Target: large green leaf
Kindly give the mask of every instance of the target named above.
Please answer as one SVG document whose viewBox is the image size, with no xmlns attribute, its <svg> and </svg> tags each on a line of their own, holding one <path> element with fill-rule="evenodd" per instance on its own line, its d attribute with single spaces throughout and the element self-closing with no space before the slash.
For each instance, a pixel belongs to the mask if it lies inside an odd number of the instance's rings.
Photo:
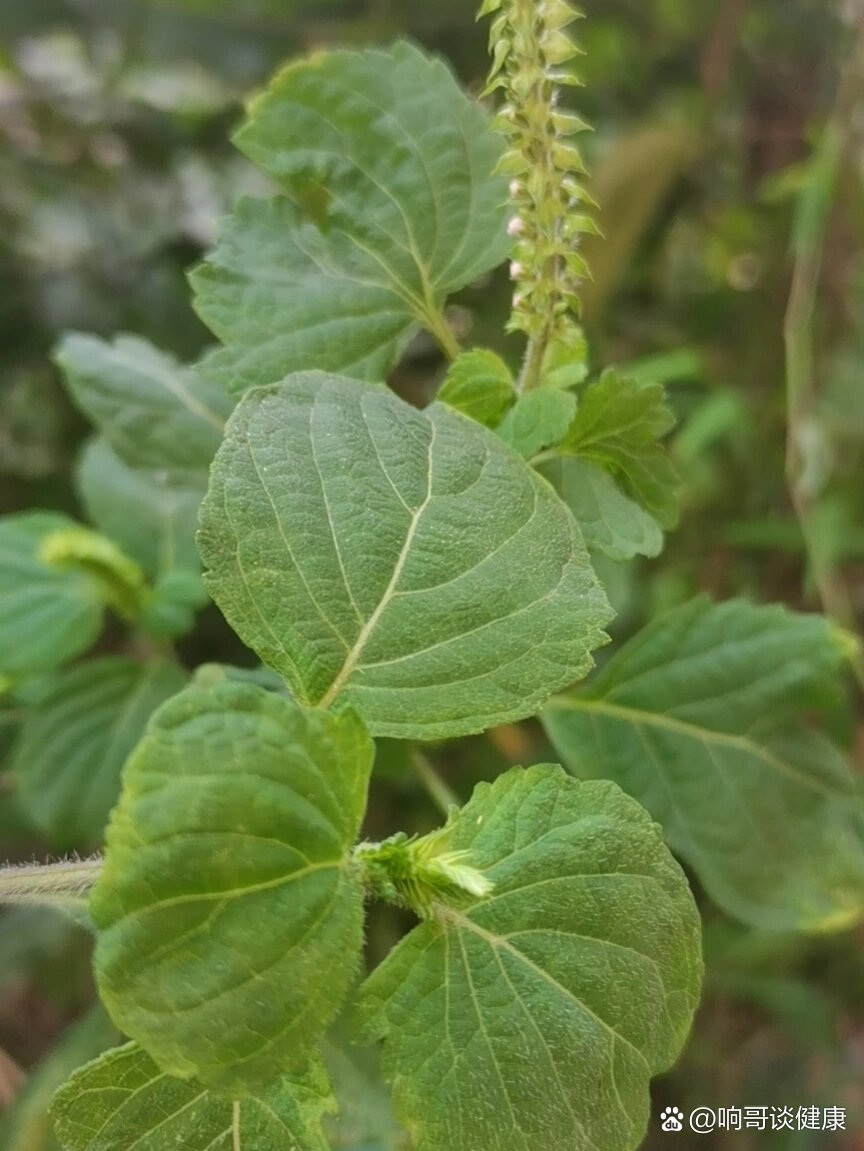
<svg viewBox="0 0 864 1151">
<path fill-rule="evenodd" d="M 710 895 L 731 913 L 762 928 L 821 929 L 845 926 L 864 914 L 864 808 L 841 754 L 823 737 L 798 725 L 805 714 L 838 699 L 842 645 L 824 619 L 734 600 L 718 606 L 700 597 L 653 622 L 622 648 L 583 691 L 553 700 L 543 714 L 544 725 L 561 757 L 578 776 L 612 778 L 643 803 L 662 825 L 668 842 L 695 870 Z"/>
<path fill-rule="evenodd" d="M 700 921 L 685 879 L 646 812 L 609 782 L 573 785 L 558 766 L 511 770 L 491 785 L 481 784 L 468 804 L 449 821 L 448 850 L 469 852 L 469 862 L 495 884 L 492 893 L 460 907 L 434 905 L 429 919 L 407 936 L 363 986 L 361 1012 L 366 1029 L 385 1036 L 385 1073 L 392 1082 L 397 1115 L 407 1126 L 417 1151 L 450 1151 L 454 1148 L 494 1148 L 498 1151 L 623 1151 L 637 1146 L 645 1132 L 649 1109 L 648 1079 L 674 1062 L 689 1029 L 701 982 Z"/>
<path fill-rule="evenodd" d="M 222 229 L 217 248 L 193 277 L 198 312 L 227 347 L 206 361 L 206 373 L 236 392 L 305 369 L 322 369 L 366 380 L 382 380 L 418 325 L 442 335 L 444 298 L 503 261 L 510 246 L 506 233 L 506 181 L 491 174 L 501 153 L 501 141 L 489 131 L 485 114 L 461 92 L 446 65 L 404 42 L 387 50 L 323 53 L 287 67 L 251 106 L 249 120 L 237 135 L 237 144 L 285 188 L 290 198 L 242 202 Z"/>
<path fill-rule="evenodd" d="M 142 664 L 127 658 L 107 657 L 82 664 L 59 675 L 28 716 L 15 752 L 13 770 L 22 804 L 32 821 L 49 836 L 54 846 L 61 849 L 99 843 L 110 811 L 119 796 L 121 768 L 140 738 L 149 717 L 160 704 L 180 690 L 188 677 L 176 664 L 161 660 Z"/>
<path fill-rule="evenodd" d="M 197 474 L 190 472 L 180 477 L 159 469 L 150 471 L 132 468 L 121 459 L 106 440 L 100 437 L 89 443 L 80 459 L 76 479 L 89 519 L 99 530 L 114 540 L 141 565 L 146 574 L 152 578 L 171 571 L 199 572 L 200 563 L 195 542 L 199 507 L 206 488 L 206 468 Z"/>
<path fill-rule="evenodd" d="M 108 1053 L 79 1070 L 56 1095 L 51 1111 L 65 1151 L 209 1151 L 330 1151 L 321 1129 L 321 1118 L 333 1105 L 326 1074 L 316 1062 L 306 1073 L 284 1080 L 257 1097 L 236 1100 L 213 1094 L 197 1080 L 180 1080 L 165 1074 L 137 1044 L 131 1043 Z"/>
<path fill-rule="evenodd" d="M 83 570 L 48 565 L 40 557 L 40 547 L 46 539 L 56 534 L 78 529 L 75 522 L 59 514 L 34 511 L 0 518 L 0 674 L 14 677 L 51 670 L 84 651 L 96 640 L 102 625 L 104 598 L 100 584 Z"/>
<path fill-rule="evenodd" d="M 119 335 L 111 344 L 92 336 L 72 333 L 65 336 L 56 353 L 56 360 L 65 373 L 67 384 L 76 404 L 93 422 L 120 458 L 131 467 L 176 474 L 205 473 L 221 440 L 224 423 L 234 404 L 218 386 L 204 380 L 138 336 Z"/>
<path fill-rule="evenodd" d="M 608 473 L 580 459 L 560 456 L 538 465 L 538 471 L 550 482 L 574 515 L 589 548 L 597 548 L 618 562 L 628 560 L 639 554 L 651 557 L 658 555 L 663 547 L 663 534 L 656 520 L 622 492 Z"/>
<path fill-rule="evenodd" d="M 674 426 L 674 417 L 664 401 L 664 391 L 661 385 L 641 383 L 621 376 L 613 370 L 607 370 L 600 379 L 580 394 L 577 414 L 559 450 L 579 457 L 612 475 L 626 495 L 641 505 L 665 528 L 674 526 L 678 513 L 678 476 L 660 439 Z"/>
<path fill-rule="evenodd" d="M 233 416 L 212 470 L 199 539 L 208 588 L 234 628 L 263 661 L 286 677 L 301 703 L 354 705 L 373 734 L 426 739 L 463 734 L 533 714 L 552 692 L 584 676 L 611 614 L 573 520 L 549 486 L 487 429 L 440 404 L 419 412 L 384 388 L 310 372 L 246 395 Z"/>
<path fill-rule="evenodd" d="M 160 708 L 124 770 L 124 792 L 109 825 L 105 864 L 90 903 L 97 929 L 96 970 L 100 994 L 121 1031 L 137 1041 L 170 1073 L 240 1092 L 304 1066 L 321 1033 L 335 1015 L 359 964 L 362 933 L 362 890 L 345 856 L 359 829 L 374 749 L 356 716 L 302 711 L 287 699 L 254 686 L 225 681 L 209 687 L 192 686 Z"/>
</svg>

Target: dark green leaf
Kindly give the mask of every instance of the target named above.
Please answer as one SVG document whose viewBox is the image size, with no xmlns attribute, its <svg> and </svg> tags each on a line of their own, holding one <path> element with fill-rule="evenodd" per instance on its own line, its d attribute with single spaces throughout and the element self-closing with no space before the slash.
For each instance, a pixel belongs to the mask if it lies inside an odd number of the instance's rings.
<svg viewBox="0 0 864 1151">
<path fill-rule="evenodd" d="M 359 965 L 362 930 L 362 890 L 345 855 L 360 829 L 374 748 L 355 716 L 302 711 L 287 699 L 253 686 L 228 681 L 208 687 L 192 686 L 159 709 L 125 769 L 123 794 L 109 825 L 105 865 L 90 902 L 97 929 L 96 972 L 101 996 L 121 1031 L 135 1039 L 170 1073 L 241 1093 L 274 1080 L 280 1073 L 304 1069 L 321 1033 L 335 1015 Z"/>
<path fill-rule="evenodd" d="M 353 705 L 374 734 L 410 738 L 453 737 L 532 714 L 554 690 L 585 675 L 610 613 L 572 519 L 549 486 L 487 430 L 439 403 L 420 413 L 385 389 L 311 372 L 247 395 L 238 407 L 212 471 L 199 540 L 210 592 L 242 639 L 287 680 L 301 703 Z"/>
<path fill-rule="evenodd" d="M 239 146 L 287 189 L 290 199 L 242 202 L 222 230 L 217 248 L 193 277 L 198 312 L 227 347 L 206 361 L 206 373 L 236 392 L 306 369 L 322 369 L 365 380 L 382 380 L 419 325 L 442 336 L 444 299 L 505 259 L 510 244 L 506 235 L 506 181 L 492 173 L 500 153 L 500 141 L 487 130 L 486 115 L 461 92 L 447 66 L 405 42 L 388 49 L 325 53 L 286 67 L 252 106 L 249 120 L 236 137 Z"/>
<path fill-rule="evenodd" d="M 397 1114 L 411 1133 L 416 1151 L 450 1151 L 454 1148 L 495 1148 L 499 1151 L 590 1151 L 630 1151 L 644 1138 L 649 1111 L 648 1079 L 675 1061 L 689 1029 L 701 982 L 700 923 L 686 880 L 646 812 L 609 782 L 573 785 L 559 767 L 513 768 L 492 785 L 481 784 L 468 804 L 450 819 L 446 849 L 468 853 L 467 861 L 495 885 L 491 893 L 459 908 L 435 904 L 427 921 L 410 933 L 368 980 L 362 993 L 362 1021 L 370 1032 L 385 1035 L 385 1074 L 392 1081 Z"/>
<path fill-rule="evenodd" d="M 654 621 L 618 652 L 583 692 L 554 700 L 542 716 L 550 737 L 569 768 L 582 777 L 611 777 L 647 807 L 663 827 L 668 843 L 691 865 L 711 896 L 730 913 L 763 928 L 820 930 L 849 925 L 864 913 L 864 807 L 841 755 L 823 736 L 799 726 L 806 712 L 836 702 L 843 651 L 837 636 L 824 619 L 736 601 L 715 605 L 701 597 Z"/>
</svg>

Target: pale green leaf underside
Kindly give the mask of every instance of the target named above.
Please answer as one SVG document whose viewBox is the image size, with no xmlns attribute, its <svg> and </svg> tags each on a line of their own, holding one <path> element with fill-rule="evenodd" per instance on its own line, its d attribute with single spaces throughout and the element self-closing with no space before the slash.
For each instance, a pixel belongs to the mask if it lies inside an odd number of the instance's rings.
<svg viewBox="0 0 864 1151">
<path fill-rule="evenodd" d="M 579 679 L 592 666 L 590 651 L 606 640 L 601 629 L 611 614 L 571 516 L 549 486 L 489 431 L 438 403 L 420 413 L 384 388 L 309 372 L 246 395 L 237 409 L 212 470 L 199 539 L 208 589 L 235 630 L 263 661 L 286 677 L 299 701 L 354 706 L 372 733 L 410 739 L 456 736 L 533 714 L 552 692 Z"/>
<path fill-rule="evenodd" d="M 103 603 L 98 585 L 85 572 L 48 567 L 39 558 L 39 547 L 47 535 L 79 527 L 75 522 L 62 515 L 45 512 L 32 512 L 0 518 L 0 674 L 14 677 L 51 670 L 89 648 L 100 632 L 103 615 Z"/>
<path fill-rule="evenodd" d="M 373 754 L 372 744 L 355 716 L 303 712 L 290 701 L 254 686 L 226 681 L 209 687 L 191 686 L 160 709 L 125 769 L 123 796 L 109 823 L 105 865 L 91 898 L 91 913 L 98 930 L 95 965 L 100 994 L 121 1031 L 138 1041 L 168 1072 L 240 1092 L 302 1066 L 337 1010 L 359 964 L 362 929 L 362 890 L 345 862 L 358 833 Z"/>
<path fill-rule="evenodd" d="M 252 385 L 272 382 L 295 370 L 322 369 L 366 380 L 382 380 L 417 327 L 440 325 L 443 300 L 507 258 L 506 181 L 492 173 L 502 149 L 483 112 L 461 92 L 447 66 L 405 42 L 390 49 L 324 53 L 288 66 L 251 106 L 249 120 L 237 135 L 238 146 L 285 187 L 290 199 L 241 202 L 221 231 L 218 246 L 193 276 L 198 313 L 227 347 L 206 360 L 206 373 L 237 393 Z"/>
<path fill-rule="evenodd" d="M 65 1151 L 162 1151 L 331 1151 L 321 1129 L 321 1116 L 334 1108 L 325 1071 L 319 1065 L 254 1097 L 236 1101 L 210 1093 L 199 1081 L 175 1079 L 163 1072 L 137 1044 L 129 1042 L 80 1069 L 56 1095 L 52 1107 L 55 1128 Z"/>
<path fill-rule="evenodd" d="M 517 394 L 511 372 L 505 363 L 494 353 L 485 349 L 474 349 L 464 353 L 451 365 L 435 399 L 459 411 L 487 427 L 495 428 L 517 400 Z"/>
<path fill-rule="evenodd" d="M 138 741 L 153 710 L 183 687 L 188 676 L 177 665 L 161 660 L 146 664 L 123 658 L 111 657 L 90 661 L 60 674 L 29 714 L 16 747 L 12 768 L 22 806 L 34 823 L 48 835 L 54 847 L 63 850 L 100 843 L 109 812 L 119 796 L 121 768 Z"/>
<path fill-rule="evenodd" d="M 662 552 L 663 534 L 656 520 L 622 492 L 607 473 L 578 458 L 560 457 L 538 465 L 538 470 L 552 485 L 570 509 L 580 528 L 587 546 L 601 550 L 615 561 L 627 561 L 637 554 L 652 557 Z"/>
<path fill-rule="evenodd" d="M 609 782 L 573 785 L 559 767 L 513 769 L 491 785 L 481 784 L 468 804 L 452 818 L 448 849 L 469 851 L 471 863 L 496 884 L 492 894 L 459 911 L 441 906 L 400 944 L 368 980 L 361 993 L 361 1020 L 368 1032 L 385 1035 L 385 1074 L 392 1081 L 397 1114 L 411 1133 L 417 1151 L 450 1151 L 454 1148 L 494 1148 L 498 1151 L 622 1151 L 638 1146 L 647 1126 L 649 1078 L 674 1062 L 689 1029 L 701 981 L 700 920 L 685 879 L 646 812 Z"/>
<path fill-rule="evenodd" d="M 150 578 L 178 570 L 196 572 L 200 570 L 200 562 L 195 542 L 199 509 L 206 487 L 207 469 L 179 477 L 157 470 L 134 469 L 125 464 L 101 436 L 87 446 L 78 464 L 76 480 L 89 520 L 103 533 L 120 545 L 127 554 L 135 559 Z"/>
<path fill-rule="evenodd" d="M 763 928 L 820 930 L 846 926 L 864 914 L 864 812 L 841 754 L 817 732 L 795 729 L 802 715 L 837 698 L 841 650 L 824 619 L 733 601 L 718 606 L 701 597 L 657 620 L 626 645 L 583 692 L 554 700 L 542 715 L 545 727 L 562 759 L 578 776 L 612 778 L 647 807 L 662 825 L 669 844 L 691 865 L 710 895 L 730 913 Z"/>
<path fill-rule="evenodd" d="M 63 338 L 55 357 L 65 374 L 69 389 L 77 405 L 93 422 L 119 457 L 131 467 L 180 474 L 205 472 L 221 440 L 224 423 L 234 404 L 219 387 L 204 380 L 138 336 L 120 335 L 111 343 L 86 334 L 70 333 Z"/>
</svg>

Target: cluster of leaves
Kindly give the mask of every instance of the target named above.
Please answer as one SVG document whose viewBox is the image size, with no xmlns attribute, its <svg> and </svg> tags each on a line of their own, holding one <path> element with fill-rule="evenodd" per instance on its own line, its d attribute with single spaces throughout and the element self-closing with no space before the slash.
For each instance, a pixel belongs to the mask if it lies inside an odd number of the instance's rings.
<svg viewBox="0 0 864 1151">
<path fill-rule="evenodd" d="M 136 338 L 67 337 L 57 354 L 74 401 L 99 430 L 79 464 L 79 488 L 92 528 L 41 512 L 0 522 L 0 670 L 27 717 L 13 756 L 18 793 L 34 821 L 71 846 L 98 842 L 124 772 L 122 794 L 109 823 L 104 867 L 91 899 L 99 996 L 128 1042 L 76 1072 L 55 1098 L 57 1134 L 67 1151 L 173 1148 L 394 1147 L 406 1131 L 417 1150 L 635 1147 L 647 1125 L 648 1079 L 675 1061 L 689 1029 L 701 982 L 700 920 L 673 848 L 721 908 L 755 925 L 822 931 L 854 924 L 864 915 L 864 817 L 861 796 L 836 745 L 811 722 L 817 710 L 834 729 L 849 638 L 817 617 L 701 598 L 653 621 L 578 691 L 612 615 L 590 557 L 656 556 L 677 516 L 677 476 L 661 441 L 674 423 L 659 385 L 612 370 L 588 379 L 582 354 L 545 365 L 536 387 L 521 393 L 506 362 L 487 350 L 461 352 L 448 323 L 447 298 L 496 267 L 508 254 L 506 182 L 492 172 L 503 148 L 443 65 L 406 43 L 387 51 L 331 52 L 287 67 L 252 107 L 237 143 L 282 189 L 273 199 L 241 201 L 194 280 L 197 308 L 223 345 L 192 371 Z M 515 768 L 484 785 L 430 837 L 358 844 L 377 740 L 431 741 L 459 737 L 538 714 L 566 767 Z M 200 668 L 193 684 L 164 644 L 188 634 L 205 599 L 192 535 L 204 492 L 199 543 L 207 591 L 264 669 L 253 678 L 226 667 Z M 356 1119 L 348 1099 L 371 1089 L 326 1032 L 350 999 L 365 1037 L 381 1041 L 397 1121 Z M 417 411 L 380 383 L 423 327 L 453 360 L 434 405 Z M 421 919 L 358 989 L 366 899 L 378 894 L 409 905 Z M 107 609 L 122 619 L 144 658 L 97 657 L 66 668 L 96 641 Z M 100 1016 L 47 1079 L 51 1082 L 113 1039 Z"/>
</svg>

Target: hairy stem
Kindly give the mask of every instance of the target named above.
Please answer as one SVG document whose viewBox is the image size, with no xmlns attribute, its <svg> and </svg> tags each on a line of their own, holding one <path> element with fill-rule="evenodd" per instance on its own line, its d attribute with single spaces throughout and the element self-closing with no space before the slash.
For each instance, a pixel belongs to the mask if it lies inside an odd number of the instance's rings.
<svg viewBox="0 0 864 1151">
<path fill-rule="evenodd" d="M 35 906 L 50 906 L 71 914 L 77 918 L 86 913 L 87 896 L 99 876 L 103 861 L 100 856 L 85 860 L 68 860 L 57 863 L 42 865 L 38 864 L 8 865 L 0 867 L 0 904 Z"/>
</svg>

